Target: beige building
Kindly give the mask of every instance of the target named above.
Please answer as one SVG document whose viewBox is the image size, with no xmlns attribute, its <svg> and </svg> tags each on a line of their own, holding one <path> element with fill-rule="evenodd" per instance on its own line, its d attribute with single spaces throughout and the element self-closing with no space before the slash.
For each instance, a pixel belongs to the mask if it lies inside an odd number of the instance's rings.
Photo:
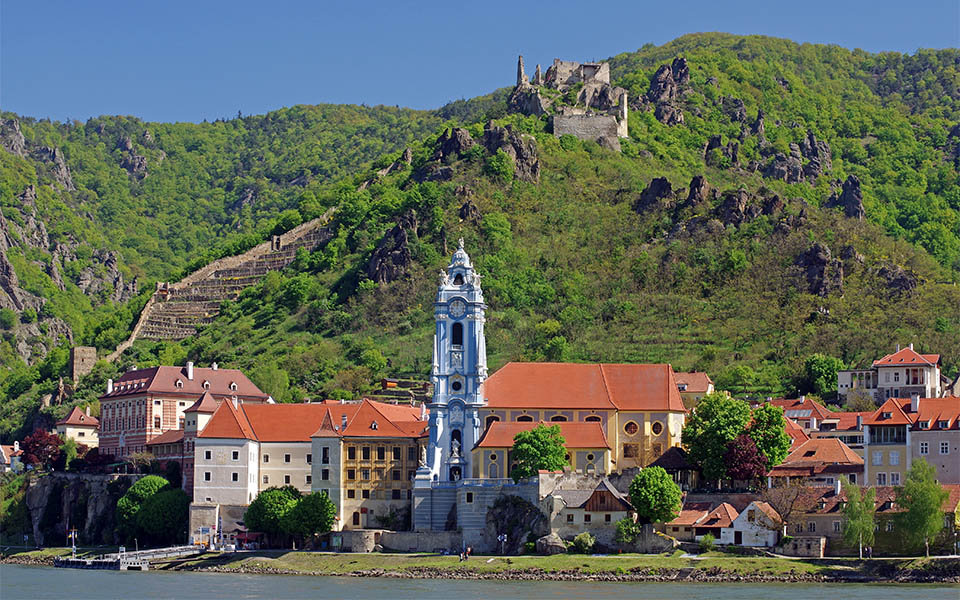
<svg viewBox="0 0 960 600">
<path fill-rule="evenodd" d="M 590 532 L 602 546 L 614 547 L 617 521 L 632 516 L 633 509 L 625 495 L 618 491 L 605 477 L 595 489 L 555 489 L 541 501 L 542 510 L 549 515 L 551 532 L 555 533 L 564 539 L 571 539 L 583 532 Z"/>
<path fill-rule="evenodd" d="M 99 443 L 98 433 L 99 427 L 99 420 L 90 415 L 89 406 L 84 412 L 78 407 L 74 407 L 66 417 L 55 424 L 55 432 L 59 435 L 73 440 L 90 448 L 98 447 Z"/>
<path fill-rule="evenodd" d="M 714 381 L 704 372 L 676 372 L 675 377 L 679 391 L 683 400 L 684 405 L 688 410 L 692 410 L 704 396 L 715 391 Z"/>
<path fill-rule="evenodd" d="M 889 398 L 905 398 L 917 393 L 922 397 L 939 397 L 943 394 L 940 367 L 940 354 L 921 354 L 915 351 L 912 343 L 906 348 L 897 347 L 897 351 L 873 362 L 870 369 L 854 369 L 838 371 L 838 395 L 843 399 L 851 390 L 862 389 L 872 396 L 875 401 L 881 402 Z"/>
</svg>

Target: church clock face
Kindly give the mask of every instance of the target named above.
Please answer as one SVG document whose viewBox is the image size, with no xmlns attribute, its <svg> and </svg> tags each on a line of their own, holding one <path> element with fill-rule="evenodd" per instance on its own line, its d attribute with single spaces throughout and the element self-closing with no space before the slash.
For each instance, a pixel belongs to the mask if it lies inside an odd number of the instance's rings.
<svg viewBox="0 0 960 600">
<path fill-rule="evenodd" d="M 464 316 L 466 312 L 466 305 L 465 301 L 459 298 L 456 298 L 451 301 L 449 305 L 449 311 L 451 316 L 458 319 Z"/>
</svg>

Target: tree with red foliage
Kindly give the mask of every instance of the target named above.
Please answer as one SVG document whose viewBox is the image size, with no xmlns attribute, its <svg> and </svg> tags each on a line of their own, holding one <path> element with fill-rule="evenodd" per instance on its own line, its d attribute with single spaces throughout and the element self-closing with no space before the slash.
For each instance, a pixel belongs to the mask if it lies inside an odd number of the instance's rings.
<svg viewBox="0 0 960 600">
<path fill-rule="evenodd" d="M 37 429 L 34 433 L 26 437 L 20 447 L 23 453 L 23 463 L 30 465 L 36 465 L 41 468 L 49 468 L 60 458 L 62 441 L 58 435 Z"/>
<path fill-rule="evenodd" d="M 761 478 L 767 471 L 767 461 L 752 438 L 746 434 L 742 434 L 727 444 L 723 462 L 727 465 L 727 475 L 734 480 L 751 481 Z"/>
</svg>

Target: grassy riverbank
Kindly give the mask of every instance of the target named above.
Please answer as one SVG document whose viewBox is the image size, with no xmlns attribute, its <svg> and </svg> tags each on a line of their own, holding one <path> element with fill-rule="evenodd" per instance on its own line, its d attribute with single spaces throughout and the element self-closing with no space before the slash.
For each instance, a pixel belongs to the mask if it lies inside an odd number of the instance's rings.
<svg viewBox="0 0 960 600">
<path fill-rule="evenodd" d="M 692 557 L 679 552 L 657 555 L 628 554 L 604 556 L 566 554 L 550 556 L 475 556 L 461 563 L 457 556 L 442 556 L 434 554 L 354 553 L 328 553 L 285 551 L 263 551 L 252 553 L 209 553 L 197 558 L 153 564 L 152 569 L 241 573 L 360 576 L 417 578 L 559 580 L 648 581 L 705 581 L 938 582 L 960 584 L 960 558 L 858 560 L 854 558 L 800 559 L 737 556 L 719 552 L 711 552 Z M 69 554 L 69 548 L 53 548 L 34 551 L 17 551 L 13 549 L 4 553 L 3 562 L 26 564 L 53 564 L 53 557 Z M 105 549 L 88 549 L 84 554 L 101 554 Z"/>
<path fill-rule="evenodd" d="M 291 552 L 211 555 L 176 565 L 176 569 L 230 572 L 365 576 L 554 579 L 583 578 L 663 580 L 684 579 L 722 580 L 782 578 L 788 580 L 856 581 L 931 580 L 960 583 L 960 559 L 904 559 L 861 561 L 853 558 L 797 559 L 733 556 L 715 551 L 691 558 L 679 552 L 667 555 L 622 555 L 600 556 L 573 555 L 492 557 L 475 556 L 463 563 L 457 557 L 428 554 L 372 554 Z"/>
</svg>

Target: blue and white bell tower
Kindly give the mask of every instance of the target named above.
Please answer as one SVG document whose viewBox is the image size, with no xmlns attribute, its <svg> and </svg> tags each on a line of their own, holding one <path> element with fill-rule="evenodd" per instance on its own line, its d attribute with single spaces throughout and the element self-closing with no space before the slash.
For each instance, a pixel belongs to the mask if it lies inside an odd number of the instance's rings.
<svg viewBox="0 0 960 600">
<path fill-rule="evenodd" d="M 487 377 L 486 349 L 484 333 L 485 309 L 479 274 L 476 273 L 460 238 L 459 246 L 446 270 L 440 272 L 440 282 L 434 309 L 436 328 L 435 332 L 431 380 L 434 386 L 429 422 L 430 439 L 425 463 L 420 470 L 429 469 L 431 481 L 455 481 L 472 476 L 471 452 L 481 433 L 479 409 L 485 404 L 481 391 L 481 385 Z"/>
</svg>

